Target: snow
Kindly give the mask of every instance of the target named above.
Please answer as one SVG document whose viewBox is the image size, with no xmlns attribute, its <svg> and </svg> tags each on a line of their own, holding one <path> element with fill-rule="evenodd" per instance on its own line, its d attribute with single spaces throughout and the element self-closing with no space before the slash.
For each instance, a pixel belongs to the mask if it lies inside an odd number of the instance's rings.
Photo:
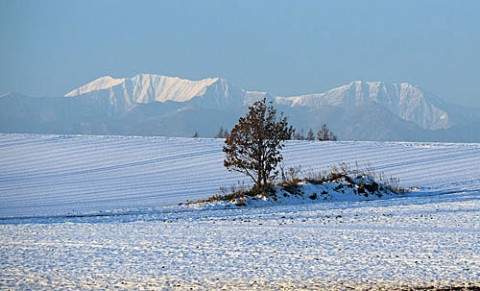
<svg viewBox="0 0 480 291">
<path fill-rule="evenodd" d="M 110 76 L 105 76 L 97 79 L 66 94 L 65 93 L 65 97 L 71 97 L 88 93 L 97 90 L 108 89 L 118 85 L 124 82 L 126 80 L 123 78 L 115 79 Z"/>
<path fill-rule="evenodd" d="M 110 210 L 114 207 L 153 207 L 184 202 L 188 199 L 204 198 L 216 193 L 221 186 L 231 187 L 239 181 L 250 182 L 241 176 L 229 173 L 223 166 L 224 155 L 222 151 L 223 140 L 219 139 L 152 137 L 50 135 L 26 135 L 4 134 L 0 136 L 0 194 L 3 202 L 0 206 L 0 217 L 63 214 L 74 212 Z M 477 169 L 480 162 L 480 144 L 411 143 L 405 142 L 323 142 L 289 141 L 283 152 L 286 166 L 302 166 L 303 171 L 321 171 L 341 162 L 363 165 L 371 164 L 371 169 L 398 178 L 404 187 L 420 187 L 422 191 L 431 193 L 480 189 L 480 180 Z"/>
<path fill-rule="evenodd" d="M 176 77 L 170 77 L 152 74 L 138 74 L 131 78 L 114 79 L 108 76 L 100 78 L 66 94 L 65 97 L 71 97 L 91 93 L 102 90 L 107 90 L 113 94 L 118 93 L 114 87 L 121 87 L 123 92 L 132 99 L 129 103 L 147 103 L 155 101 L 160 102 L 172 101 L 181 102 L 187 101 L 197 96 L 205 94 L 207 87 L 219 81 L 219 78 L 209 78 L 197 81 L 193 81 Z"/>
<path fill-rule="evenodd" d="M 329 165 L 345 162 L 371 163 L 371 169 L 400 178 L 403 186 L 417 186 L 418 190 L 404 197 L 367 201 L 332 201 L 282 204 L 257 205 L 253 207 L 194 207 L 176 205 L 189 199 L 204 198 L 216 193 L 219 187 L 234 184 L 242 178 L 223 170 L 222 140 L 153 137 L 86 136 L 0 134 L 0 287 L 10 289 L 190 289 L 299 289 L 398 288 L 402 286 L 460 286 L 480 283 L 480 180 L 478 169 L 480 162 L 480 144 L 348 142 L 324 142 L 290 141 L 284 150 L 285 163 L 292 166 L 299 165 L 306 171 L 327 170 Z"/>
<path fill-rule="evenodd" d="M 127 78 L 115 79 L 109 76 L 100 78 L 66 94 L 65 97 L 72 97 L 89 94 L 101 94 L 102 91 L 107 91 L 113 100 L 121 99 L 128 104 L 158 102 L 174 101 L 177 102 L 185 102 L 193 98 L 204 94 L 209 86 L 220 80 L 219 78 L 209 78 L 197 81 L 193 81 L 176 77 L 169 77 L 160 75 L 148 74 L 138 74 L 131 78 Z"/>
<path fill-rule="evenodd" d="M 148 103 L 152 101 L 163 102 L 169 101 L 184 102 L 189 100 L 196 96 L 202 95 L 206 92 L 206 88 L 220 79 L 216 78 L 210 78 L 198 81 L 192 81 L 184 79 L 148 74 L 141 74 L 132 78 L 131 80 L 133 84 L 133 94 L 137 103 Z"/>
<path fill-rule="evenodd" d="M 184 202 L 188 199 L 204 198 L 217 193 L 221 186 L 231 187 L 239 181 L 250 182 L 241 176 L 229 173 L 223 166 L 224 155 L 222 151 L 223 140 L 219 139 L 152 137 L 50 135 L 28 135 L 2 134 L 0 138 L 0 191 L 1 195 L 0 216 L 63 215 L 73 212 L 97 211 L 128 207 L 155 207 Z M 480 144 L 472 144 L 349 142 L 320 142 L 290 141 L 284 150 L 285 166 L 301 166 L 304 171 L 328 170 L 330 166 L 342 162 L 363 165 L 371 164 L 373 170 L 398 178 L 405 187 L 421 187 L 421 191 L 434 193 L 444 191 L 480 189 L 480 178 L 477 170 L 480 163 Z"/>
<path fill-rule="evenodd" d="M 340 286 L 421 286 L 480 283 L 480 256 L 478 252 L 480 237 L 480 214 L 477 194 L 458 194 L 354 203 L 323 203 L 297 206 L 220 210 L 203 210 L 187 212 L 153 213 L 128 217 L 54 219 L 32 223 L 0 225 L 1 285 L 19 289 L 46 289 L 50 288 L 67 289 L 113 288 L 118 287 L 135 289 L 176 288 L 183 290 L 193 287 L 200 289 L 279 289 L 283 287 L 313 289 L 334 288 Z"/>
</svg>

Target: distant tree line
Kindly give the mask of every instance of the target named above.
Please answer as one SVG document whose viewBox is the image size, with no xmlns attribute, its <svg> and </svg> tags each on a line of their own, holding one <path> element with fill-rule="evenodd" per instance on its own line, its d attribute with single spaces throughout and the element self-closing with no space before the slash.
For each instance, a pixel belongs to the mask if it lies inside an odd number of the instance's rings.
<svg viewBox="0 0 480 291">
<path fill-rule="evenodd" d="M 226 138 L 230 135 L 229 131 L 221 126 L 218 132 L 215 136 L 215 138 Z"/>
<path fill-rule="evenodd" d="M 314 141 L 315 139 L 321 141 L 337 141 L 337 136 L 328 128 L 326 124 L 323 124 L 320 128 L 315 135 L 313 130 L 311 127 L 305 137 L 303 129 L 299 131 L 294 129 L 292 130 L 288 139 L 293 140 L 307 140 Z M 215 138 L 227 138 L 230 134 L 228 130 L 221 126 L 219 130 L 215 136 Z"/>
<path fill-rule="evenodd" d="M 312 128 L 310 128 L 306 136 L 305 137 L 304 132 L 302 128 L 300 131 L 295 130 L 293 134 L 292 139 L 297 140 L 308 140 L 312 141 L 316 139 L 320 141 L 337 141 L 337 136 L 329 129 L 328 128 L 326 124 L 323 124 L 319 130 L 317 132 L 316 136 L 315 136 Z"/>
<path fill-rule="evenodd" d="M 215 138 L 227 138 L 230 134 L 228 130 L 222 127 L 221 126 L 218 132 L 215 136 Z M 194 134 L 192 137 L 195 138 L 199 138 L 200 136 L 198 132 L 196 130 Z"/>
</svg>

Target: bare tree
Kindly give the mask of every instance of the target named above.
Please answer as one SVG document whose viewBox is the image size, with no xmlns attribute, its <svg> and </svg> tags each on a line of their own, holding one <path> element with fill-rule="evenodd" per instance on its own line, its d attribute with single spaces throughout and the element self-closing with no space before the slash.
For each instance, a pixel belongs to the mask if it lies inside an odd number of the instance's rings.
<svg viewBox="0 0 480 291">
<path fill-rule="evenodd" d="M 303 133 L 303 127 L 300 131 L 294 130 L 293 137 L 294 140 L 304 140 L 305 138 L 305 137 Z"/>
<path fill-rule="evenodd" d="M 277 120 L 276 115 L 276 111 L 271 103 L 267 106 L 265 97 L 264 99 L 256 102 L 250 107 L 246 116 L 239 118 L 238 124 L 234 127 L 226 140 L 223 150 L 226 154 L 224 165 L 230 171 L 240 172 L 251 178 L 254 182 L 254 191 L 267 195 L 270 184 L 277 174 L 275 171 L 277 164 L 283 160 L 280 150 L 284 147 L 283 141 L 289 139 L 293 132 L 293 128 L 288 125 L 287 118 L 280 114 L 280 118 Z"/>
<path fill-rule="evenodd" d="M 229 135 L 229 133 L 227 129 L 225 129 L 221 126 L 218 132 L 215 137 L 216 138 L 227 138 Z"/>
<path fill-rule="evenodd" d="M 312 129 L 310 128 L 305 139 L 307 140 L 314 141 L 315 139 L 315 137 Z"/>
<path fill-rule="evenodd" d="M 318 132 L 317 135 L 317 139 L 320 141 L 335 141 L 337 140 L 337 136 L 331 131 L 328 129 L 326 124 L 323 124 L 321 128 Z"/>
</svg>

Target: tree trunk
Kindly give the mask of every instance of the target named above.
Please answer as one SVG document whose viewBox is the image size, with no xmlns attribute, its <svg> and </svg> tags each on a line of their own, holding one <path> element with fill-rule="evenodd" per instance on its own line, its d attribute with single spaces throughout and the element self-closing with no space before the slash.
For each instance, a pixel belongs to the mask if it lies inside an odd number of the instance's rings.
<svg viewBox="0 0 480 291">
<path fill-rule="evenodd" d="M 258 169 L 256 185 L 257 189 L 259 190 L 261 189 L 262 177 L 262 170 L 260 169 Z"/>
</svg>

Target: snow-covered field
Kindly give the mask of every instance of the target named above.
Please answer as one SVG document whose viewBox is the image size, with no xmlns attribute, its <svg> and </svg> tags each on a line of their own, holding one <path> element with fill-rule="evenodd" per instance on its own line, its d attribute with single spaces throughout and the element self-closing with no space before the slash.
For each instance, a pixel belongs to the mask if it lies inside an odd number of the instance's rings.
<svg viewBox="0 0 480 291">
<path fill-rule="evenodd" d="M 229 186 L 244 178 L 228 173 L 223 167 L 222 140 L 151 137 L 28 135 L 2 134 L 0 140 L 0 288 L 5 289 L 101 289 L 116 287 L 134 289 L 236 289 L 325 289 L 416 286 L 480 285 L 480 144 L 345 142 L 289 142 L 284 152 L 286 166 L 301 165 L 304 170 L 326 170 L 331 165 L 341 162 L 369 164 L 378 172 L 400 178 L 403 186 L 416 186 L 419 190 L 405 197 L 364 202 L 325 202 L 250 208 L 218 209 L 194 209 L 176 204 L 216 194 L 220 186 Z"/>
</svg>

